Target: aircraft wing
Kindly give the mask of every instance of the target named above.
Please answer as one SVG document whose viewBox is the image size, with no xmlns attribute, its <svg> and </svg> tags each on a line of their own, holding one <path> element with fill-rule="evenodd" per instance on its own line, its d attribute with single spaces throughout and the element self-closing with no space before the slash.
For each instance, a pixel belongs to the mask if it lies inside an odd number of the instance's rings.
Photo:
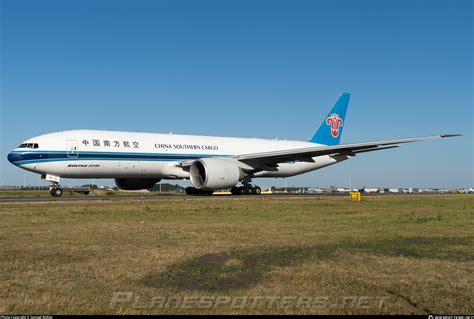
<svg viewBox="0 0 474 319">
<path fill-rule="evenodd" d="M 244 154 L 234 156 L 236 160 L 243 162 L 252 166 L 265 164 L 269 165 L 273 165 L 287 161 L 301 161 L 314 162 L 313 157 L 328 155 L 344 155 L 353 156 L 358 153 L 382 150 L 397 147 L 401 144 L 406 143 L 429 140 L 451 137 L 459 136 L 463 134 L 442 134 L 444 135 L 439 135 L 391 140 L 338 145 L 328 146 L 320 146 L 267 152 Z"/>
</svg>

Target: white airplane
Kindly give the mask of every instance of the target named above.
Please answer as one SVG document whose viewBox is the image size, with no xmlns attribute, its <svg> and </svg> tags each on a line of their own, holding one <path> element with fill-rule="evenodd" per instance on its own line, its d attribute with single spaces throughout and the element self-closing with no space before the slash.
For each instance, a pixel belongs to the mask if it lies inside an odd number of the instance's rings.
<svg viewBox="0 0 474 319">
<path fill-rule="evenodd" d="M 52 133 L 34 137 L 25 141 L 8 155 L 8 160 L 15 165 L 29 171 L 41 174 L 41 178 L 50 182 L 50 192 L 52 196 L 61 196 L 60 178 L 114 178 L 119 189 L 130 190 L 149 189 L 162 179 L 190 179 L 193 186 L 186 189 L 188 195 L 210 195 L 216 189 L 231 188 L 231 194 L 261 194 L 260 187 L 250 185 L 252 178 L 267 177 L 288 177 L 319 169 L 349 159 L 360 153 L 393 148 L 400 144 L 456 136 L 460 134 L 450 134 L 392 140 L 346 144 L 339 144 L 345 122 L 345 117 L 350 97 L 349 93 L 342 93 L 336 103 L 313 136 L 308 142 L 300 141 L 285 141 L 250 138 L 237 138 L 128 132 L 88 130 L 75 130 Z M 236 187 L 240 181 L 244 186 Z"/>
</svg>

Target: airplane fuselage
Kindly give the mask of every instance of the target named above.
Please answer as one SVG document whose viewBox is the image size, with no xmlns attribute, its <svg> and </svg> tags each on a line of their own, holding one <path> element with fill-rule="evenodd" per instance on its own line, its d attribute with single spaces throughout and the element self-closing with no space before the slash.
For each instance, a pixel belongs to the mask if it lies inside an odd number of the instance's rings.
<svg viewBox="0 0 474 319">
<path fill-rule="evenodd" d="M 167 134 L 89 130 L 65 131 L 42 135 L 27 140 L 8 155 L 8 160 L 19 167 L 42 175 L 43 179 L 51 182 L 50 191 L 52 196 L 61 196 L 62 192 L 59 183 L 60 178 L 114 178 L 118 188 L 128 190 L 149 189 L 162 179 L 190 179 L 193 186 L 186 189 L 189 195 L 211 195 L 213 190 L 230 188 L 233 195 L 252 194 L 261 194 L 260 187 L 250 185 L 252 178 L 265 177 L 288 177 L 308 172 L 343 161 L 361 153 L 396 148 L 400 144 L 458 136 L 457 134 L 448 134 L 380 141 L 340 144 L 341 135 L 346 122 L 345 118 L 350 96 L 348 93 L 342 93 L 309 142 L 279 140 Z M 240 181 L 244 186 L 236 187 Z"/>
<path fill-rule="evenodd" d="M 42 135 L 27 140 L 22 143 L 23 147 L 12 150 L 8 157 L 9 161 L 22 168 L 36 173 L 53 175 L 64 178 L 148 178 L 171 179 L 189 179 L 189 172 L 180 165 L 183 161 L 209 157 L 232 157 L 239 154 L 245 154 L 312 147 L 320 144 L 297 141 L 271 140 L 252 138 L 237 138 L 168 134 L 126 132 L 91 130 L 73 130 Z M 303 161 L 294 161 L 282 163 L 275 167 L 253 173 L 251 177 L 286 177 L 300 174 L 336 163 L 347 158 L 346 156 L 326 156 L 313 157 L 314 162 Z"/>
</svg>

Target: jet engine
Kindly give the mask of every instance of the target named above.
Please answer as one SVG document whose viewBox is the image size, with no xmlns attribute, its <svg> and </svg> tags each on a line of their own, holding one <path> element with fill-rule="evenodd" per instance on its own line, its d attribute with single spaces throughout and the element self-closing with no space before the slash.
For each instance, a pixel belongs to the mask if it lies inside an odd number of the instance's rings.
<svg viewBox="0 0 474 319">
<path fill-rule="evenodd" d="M 115 181 L 117 187 L 123 190 L 134 190 L 149 189 L 153 187 L 154 185 L 160 181 L 160 179 L 152 178 L 116 178 Z"/>
<path fill-rule="evenodd" d="M 213 189 L 228 188 L 237 184 L 241 178 L 242 171 L 234 160 L 223 158 L 203 158 L 195 160 L 191 165 L 190 170 L 190 178 L 193 185 L 196 189 Z"/>
</svg>

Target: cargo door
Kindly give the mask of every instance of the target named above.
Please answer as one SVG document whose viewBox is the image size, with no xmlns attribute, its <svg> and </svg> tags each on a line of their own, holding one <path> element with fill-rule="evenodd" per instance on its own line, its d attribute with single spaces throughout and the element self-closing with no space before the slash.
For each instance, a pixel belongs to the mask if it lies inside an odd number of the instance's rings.
<svg viewBox="0 0 474 319">
<path fill-rule="evenodd" d="M 67 157 L 70 158 L 78 158 L 78 144 L 76 140 L 67 140 Z"/>
</svg>

